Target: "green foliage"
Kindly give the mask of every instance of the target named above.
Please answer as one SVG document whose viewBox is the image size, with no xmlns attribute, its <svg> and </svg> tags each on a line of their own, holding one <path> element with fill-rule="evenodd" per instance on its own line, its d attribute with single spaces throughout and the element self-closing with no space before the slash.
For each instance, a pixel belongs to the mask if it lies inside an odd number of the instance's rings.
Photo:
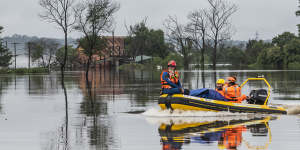
<svg viewBox="0 0 300 150">
<path fill-rule="evenodd" d="M 184 63 L 182 62 L 184 61 L 182 56 L 177 53 L 171 53 L 164 59 L 163 60 L 161 64 L 163 68 L 167 68 L 167 65 L 170 60 L 172 60 L 176 61 L 177 67 L 178 68 L 184 67 L 183 66 Z"/>
<path fill-rule="evenodd" d="M 229 62 L 234 65 L 241 65 L 246 64 L 248 58 L 246 56 L 245 52 L 241 49 L 237 47 L 233 46 L 235 47 L 231 47 L 227 49 L 226 54 L 227 62 Z"/>
<path fill-rule="evenodd" d="M 130 27 L 129 32 L 129 36 L 125 39 L 125 43 L 127 43 L 126 47 L 126 51 L 128 55 L 134 58 L 140 55 L 157 56 L 163 59 L 168 55 L 170 47 L 170 45 L 166 44 L 165 41 L 164 37 L 164 33 L 162 30 L 158 30 L 150 29 L 146 26 L 145 22 L 142 22 Z"/>
<path fill-rule="evenodd" d="M 88 56 L 93 56 L 91 55 L 95 54 L 102 55 L 100 54 L 101 50 L 102 50 L 107 47 L 107 40 L 103 37 L 98 37 L 100 36 L 94 37 L 91 35 L 88 37 L 84 37 L 78 40 L 80 47 L 84 49 L 84 53 Z M 93 39 L 92 41 L 90 40 Z"/>
<path fill-rule="evenodd" d="M 67 65 L 73 64 L 77 63 L 78 55 L 78 53 L 76 49 L 71 46 L 68 46 L 67 49 Z M 65 51 L 64 47 L 62 47 L 59 49 L 58 50 L 55 55 L 56 57 L 56 61 L 60 64 L 62 64 L 64 60 L 64 51 Z"/>
<path fill-rule="evenodd" d="M 32 47 L 31 47 L 32 49 L 31 58 L 33 62 L 34 62 L 40 59 L 43 55 L 44 48 L 43 47 L 40 43 L 32 43 Z"/>
<path fill-rule="evenodd" d="M 140 69 L 145 69 L 145 66 L 142 64 L 133 63 L 129 64 L 125 64 L 120 66 L 119 69 L 121 70 L 125 70 Z"/>
<path fill-rule="evenodd" d="M 183 57 L 180 55 L 176 53 L 172 53 L 170 52 L 168 56 L 163 59 L 159 57 L 153 57 L 153 61 L 147 62 L 149 63 L 141 64 L 133 63 L 129 64 L 125 64 L 120 66 L 119 69 L 123 70 L 138 69 L 156 69 L 157 66 L 162 66 L 162 68 L 166 69 L 167 67 L 168 62 L 171 60 L 175 60 L 177 65 L 177 68 L 179 68 L 183 67 Z"/>
<path fill-rule="evenodd" d="M 257 65 L 267 65 L 279 68 L 285 67 L 283 66 L 289 67 L 289 64 L 291 64 L 294 66 L 300 62 L 300 39 L 292 33 L 288 32 L 285 32 L 277 36 L 272 39 L 273 46 L 266 48 L 262 49 L 257 60 Z"/>
<path fill-rule="evenodd" d="M 300 39 L 294 39 L 290 41 L 285 45 L 284 44 L 284 49 L 286 56 L 286 62 L 285 60 L 287 67 L 289 63 L 296 62 L 300 62 Z"/>
<path fill-rule="evenodd" d="M 146 55 L 155 56 L 157 56 L 163 59 L 168 55 L 169 51 L 170 45 L 165 43 L 164 34 L 165 33 L 161 30 L 155 30 L 151 29 L 148 34 L 147 41 L 146 39 L 146 44 L 148 47 L 149 51 L 146 52 Z"/>
<path fill-rule="evenodd" d="M 259 55 L 257 61 L 258 64 L 264 65 L 268 65 L 273 66 L 279 68 L 281 68 L 282 67 L 284 63 L 285 54 L 278 46 L 274 46 L 263 50 Z"/>
<path fill-rule="evenodd" d="M 16 70 L 14 69 L 0 69 L 0 74 L 8 74 L 12 73 L 17 74 L 24 74 L 39 73 L 48 73 L 48 69 L 46 68 L 41 68 L 37 67 L 39 68 L 29 68 L 31 69 L 25 68 L 17 68 Z"/>
<path fill-rule="evenodd" d="M 271 64 L 274 66 L 275 64 L 277 68 L 279 68 L 283 67 L 284 61 L 285 56 L 284 53 L 279 47 L 275 46 L 276 47 L 272 47 L 267 49 L 268 51 L 268 53 L 267 58 L 264 59 L 267 59 L 270 63 Z"/>
<path fill-rule="evenodd" d="M 300 36 L 300 24 L 297 24 L 298 30 L 298 36 Z M 300 10 L 297 10 L 295 13 L 297 17 L 300 16 Z M 300 1 L 298 0 L 299 3 L 298 8 L 300 8 Z"/>
<path fill-rule="evenodd" d="M 30 45 L 31 50 L 31 54 L 30 55 L 32 59 L 33 62 L 37 62 L 39 66 L 41 66 L 45 68 L 48 68 L 54 61 L 55 54 L 58 49 L 59 44 L 53 40 L 47 39 L 38 39 L 38 40 L 27 43 L 29 45 Z"/>
<path fill-rule="evenodd" d="M 2 46 L 2 40 L 0 37 L 0 67 L 7 67 L 11 64 L 12 54 L 9 50 L 10 49 L 6 48 L 3 44 Z M 2 32 L 3 28 L 4 27 L 0 26 L 0 35 Z"/>
<path fill-rule="evenodd" d="M 300 39 L 294 39 L 290 41 L 288 41 L 288 42 L 284 47 L 285 50 L 288 55 L 295 55 L 300 54 Z"/>
<path fill-rule="evenodd" d="M 282 50 L 284 45 L 285 45 L 292 40 L 296 38 L 297 38 L 293 33 L 287 32 L 285 32 L 277 36 L 272 39 L 272 43 L 278 46 L 279 46 Z"/>
<path fill-rule="evenodd" d="M 271 43 L 267 43 L 261 40 L 257 41 L 258 40 L 249 40 L 246 46 L 245 55 L 247 57 L 246 61 L 247 59 L 247 64 L 252 64 L 257 62 L 257 59 L 259 55 L 262 51 L 264 49 L 271 47 L 272 45 Z"/>
</svg>

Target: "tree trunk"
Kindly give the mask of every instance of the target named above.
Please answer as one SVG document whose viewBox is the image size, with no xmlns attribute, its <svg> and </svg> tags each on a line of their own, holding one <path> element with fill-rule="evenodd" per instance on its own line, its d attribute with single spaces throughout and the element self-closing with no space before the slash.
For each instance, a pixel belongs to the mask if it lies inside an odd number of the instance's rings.
<svg viewBox="0 0 300 150">
<path fill-rule="evenodd" d="M 64 58 L 62 66 L 63 70 L 62 71 L 66 70 L 65 69 L 66 62 L 67 60 L 67 54 L 68 46 L 67 42 L 68 44 L 67 37 L 67 31 L 64 32 L 65 36 L 64 39 L 65 37 L 65 41 L 64 54 Z"/>
<path fill-rule="evenodd" d="M 183 57 L 183 63 L 184 69 L 188 69 L 188 62 L 186 54 L 187 56 L 186 51 L 186 49 L 184 44 L 182 40 L 183 39 L 180 39 L 180 43 L 182 51 L 181 49 Z"/>
<path fill-rule="evenodd" d="M 205 43 L 205 38 L 203 33 L 202 39 L 202 43 L 201 56 L 201 70 L 204 70 L 204 54 L 206 46 Z"/>
<path fill-rule="evenodd" d="M 86 78 L 88 81 L 88 75 L 91 62 L 91 54 L 88 59 L 88 60 L 86 68 Z"/>
<path fill-rule="evenodd" d="M 217 46 L 217 41 L 216 38 L 214 42 L 213 55 L 213 60 L 212 58 L 213 64 L 213 69 L 216 69 L 216 60 Z"/>
</svg>

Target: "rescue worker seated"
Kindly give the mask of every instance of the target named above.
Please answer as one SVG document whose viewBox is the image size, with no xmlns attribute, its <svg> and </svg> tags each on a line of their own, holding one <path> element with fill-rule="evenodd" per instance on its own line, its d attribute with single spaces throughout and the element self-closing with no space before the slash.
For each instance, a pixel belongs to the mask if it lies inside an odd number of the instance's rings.
<svg viewBox="0 0 300 150">
<path fill-rule="evenodd" d="M 190 92 L 190 96 L 192 96 L 204 98 L 217 100 L 224 101 L 229 101 L 224 97 L 223 86 L 225 84 L 225 80 L 223 79 L 219 79 L 216 83 L 216 87 L 215 91 L 214 89 L 209 89 L 205 88 L 192 90 Z"/>
<path fill-rule="evenodd" d="M 221 94 L 223 96 L 224 96 L 223 85 L 224 87 L 225 81 L 224 79 L 218 79 L 216 83 L 216 89 L 215 90 Z"/>
<path fill-rule="evenodd" d="M 179 79 L 179 75 L 176 69 L 176 62 L 173 60 L 172 60 L 168 62 L 168 68 L 167 70 L 163 70 L 161 74 L 161 85 L 162 89 L 161 94 L 184 94 L 184 93 L 188 95 L 188 90 L 185 90 L 183 89 Z"/>
<path fill-rule="evenodd" d="M 230 101 L 231 102 L 240 103 L 244 100 L 247 99 L 247 96 L 243 94 L 242 96 L 241 92 L 241 88 L 238 84 L 234 83 L 236 82 L 236 77 L 228 77 L 227 80 L 227 85 L 226 83 L 223 87 L 224 97 Z"/>
</svg>

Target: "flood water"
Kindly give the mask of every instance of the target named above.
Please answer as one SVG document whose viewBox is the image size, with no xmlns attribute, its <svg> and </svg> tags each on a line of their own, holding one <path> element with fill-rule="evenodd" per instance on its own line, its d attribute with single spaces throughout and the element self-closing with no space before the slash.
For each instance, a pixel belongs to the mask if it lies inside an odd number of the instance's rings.
<svg viewBox="0 0 300 150">
<path fill-rule="evenodd" d="M 86 82 L 84 72 L 67 72 L 64 81 L 65 93 L 61 81 L 60 74 L 55 72 L 50 74 L 30 75 L 0 75 L 0 149 L 11 150 L 27 149 L 32 150 L 58 150 L 62 149 L 75 150 L 117 149 L 126 150 L 154 150 L 163 149 L 167 150 L 186 149 L 279 149 L 300 149 L 300 96 L 300 71 L 296 70 L 207 70 L 203 72 L 196 70 L 179 70 L 185 88 L 193 89 L 202 88 L 214 88 L 215 78 L 225 78 L 230 75 L 236 75 L 240 84 L 248 78 L 263 74 L 272 86 L 270 103 L 284 106 L 288 111 L 289 115 L 271 115 L 253 114 L 198 112 L 186 111 L 188 112 L 176 111 L 172 113 L 165 111 L 161 111 L 157 105 L 160 87 L 160 72 L 155 72 L 144 70 L 118 71 L 108 70 L 95 71 L 90 74 L 90 81 Z M 242 92 L 249 95 L 250 89 L 261 88 L 266 88 L 264 83 L 256 81 L 247 84 Z"/>
</svg>

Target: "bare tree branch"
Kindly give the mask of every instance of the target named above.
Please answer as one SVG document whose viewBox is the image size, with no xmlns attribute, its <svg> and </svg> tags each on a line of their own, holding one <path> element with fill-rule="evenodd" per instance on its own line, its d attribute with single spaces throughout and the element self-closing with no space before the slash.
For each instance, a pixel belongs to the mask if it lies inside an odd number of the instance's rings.
<svg viewBox="0 0 300 150">
<path fill-rule="evenodd" d="M 193 43 L 193 47 L 197 50 L 201 50 L 201 68 L 204 69 L 204 53 L 206 49 L 208 41 L 207 40 L 207 32 L 209 25 L 209 21 L 206 15 L 205 16 L 206 10 L 204 9 L 199 9 L 201 10 L 196 10 L 192 12 L 188 15 L 189 22 L 187 26 L 186 30 L 189 34 L 191 40 L 192 38 Z"/>
<path fill-rule="evenodd" d="M 60 64 L 61 66 L 61 71 L 63 72 L 65 69 L 65 67 L 67 59 L 67 51 L 68 43 L 67 41 L 68 33 L 71 32 L 72 27 L 75 22 L 75 18 L 74 13 L 72 8 L 75 2 L 75 0 L 40 0 L 39 3 L 41 7 L 45 9 L 43 13 L 39 14 L 40 18 L 48 22 L 53 23 L 60 27 L 64 33 L 65 43 L 65 48 L 64 61 Z"/>
<path fill-rule="evenodd" d="M 187 28 L 183 25 L 179 24 L 176 16 L 170 16 L 165 20 L 164 25 L 167 30 L 167 34 L 169 41 L 175 45 L 179 51 L 183 56 L 184 62 L 184 67 L 187 68 L 188 66 L 189 61 L 188 56 L 190 55 L 190 51 L 191 49 L 189 46 L 190 39 L 185 29 Z"/>
<path fill-rule="evenodd" d="M 213 68 L 217 67 L 216 66 L 216 55 L 218 47 L 219 44 L 224 41 L 230 39 L 232 27 L 229 19 L 237 10 L 237 6 L 228 2 L 224 0 L 208 0 L 210 7 L 206 12 L 205 10 L 205 14 L 209 21 L 210 25 L 210 32 L 208 35 L 213 42 L 213 59 L 212 57 L 213 63 Z"/>
<path fill-rule="evenodd" d="M 85 42 L 87 42 L 88 47 L 85 47 L 86 54 L 88 54 L 88 59 L 86 71 L 86 77 L 88 77 L 88 73 L 91 62 L 92 57 L 95 53 L 99 53 L 97 49 L 97 44 L 99 45 L 98 41 L 102 39 L 102 34 L 103 34 L 110 31 L 114 21 L 113 19 L 113 15 L 119 8 L 119 4 L 114 2 L 111 1 L 113 0 L 82 0 L 82 2 L 78 4 L 75 10 L 75 14 L 77 19 L 75 24 L 74 29 L 80 32 L 84 35 Z"/>
</svg>

